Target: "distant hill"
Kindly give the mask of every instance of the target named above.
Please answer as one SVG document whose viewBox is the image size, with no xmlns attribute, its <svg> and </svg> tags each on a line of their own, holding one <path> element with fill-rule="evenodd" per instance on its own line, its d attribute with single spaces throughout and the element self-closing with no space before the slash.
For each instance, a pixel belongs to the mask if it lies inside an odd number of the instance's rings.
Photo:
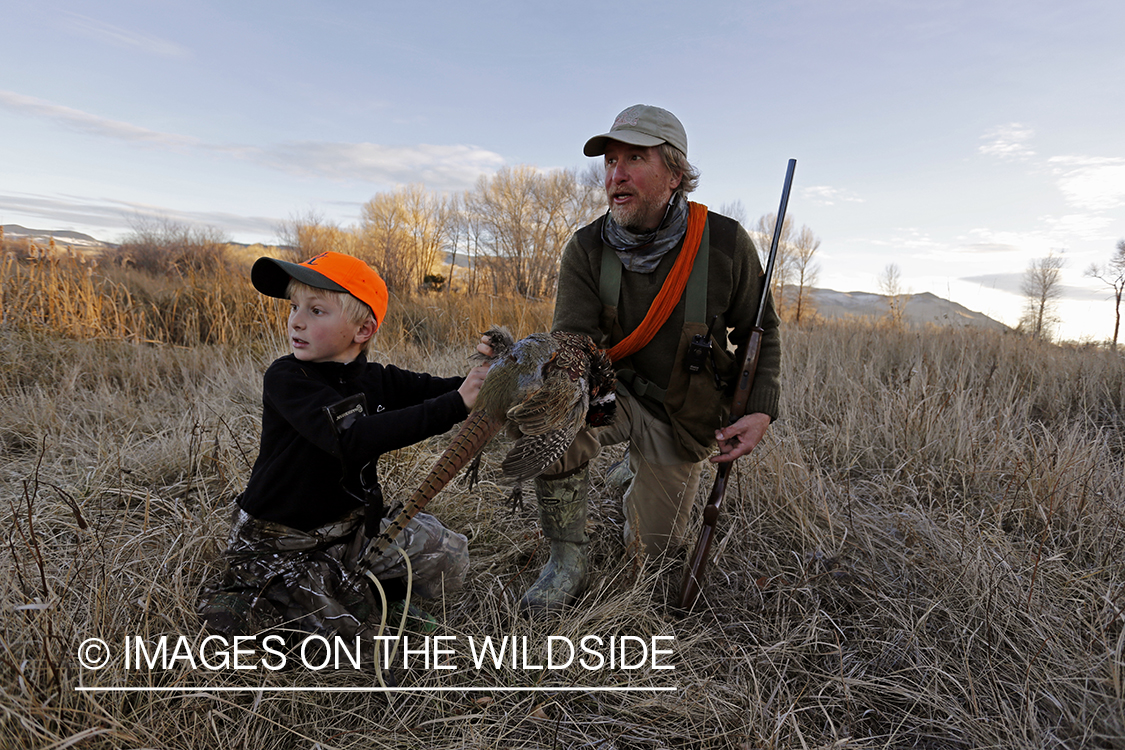
<svg viewBox="0 0 1125 750">
<path fill-rule="evenodd" d="M 48 243 L 51 238 L 55 239 L 56 244 L 78 246 L 85 248 L 99 248 L 114 247 L 113 243 L 107 243 L 85 234 L 67 230 L 43 230 L 26 228 L 20 225 L 12 224 L 6 224 L 2 226 L 5 239 L 30 239 L 35 242 L 44 244 Z"/>
<path fill-rule="evenodd" d="M 118 244 L 100 240 L 89 235 L 78 232 L 66 230 L 47 230 L 27 228 L 16 224 L 7 224 L 2 226 L 5 239 L 14 240 L 30 239 L 40 245 L 46 245 L 53 237 L 57 245 L 67 245 L 89 249 L 103 249 L 120 247 Z M 257 249 L 264 248 L 269 249 L 275 247 L 258 243 L 253 244 L 231 241 L 227 241 L 228 245 L 245 249 Z M 289 250 L 288 246 L 282 246 L 276 249 Z"/>
<path fill-rule="evenodd" d="M 904 315 L 909 324 L 919 326 L 927 324 L 950 326 L 968 326 L 1000 331 L 1010 330 L 1008 326 L 981 313 L 970 310 L 957 303 L 927 292 L 919 294 L 908 295 Z M 811 289 L 818 314 L 826 318 L 843 318 L 850 317 L 880 319 L 886 316 L 888 311 L 887 296 L 866 292 L 840 292 L 828 289 Z"/>
</svg>

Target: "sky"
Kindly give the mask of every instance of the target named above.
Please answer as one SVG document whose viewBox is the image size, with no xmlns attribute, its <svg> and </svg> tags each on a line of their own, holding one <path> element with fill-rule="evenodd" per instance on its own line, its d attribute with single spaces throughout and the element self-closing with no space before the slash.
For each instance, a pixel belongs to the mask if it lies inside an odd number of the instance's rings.
<svg viewBox="0 0 1125 750">
<path fill-rule="evenodd" d="M 276 242 L 281 223 L 312 212 L 343 226 L 358 223 L 361 205 L 378 193 L 418 181 L 435 191 L 461 192 L 504 166 L 586 169 L 585 139 L 607 131 L 618 111 L 641 102 L 674 111 L 688 130 L 688 158 L 703 174 L 693 198 L 714 208 L 738 204 L 748 221 L 777 210 L 788 158 L 798 160 L 788 216 L 820 237 L 818 286 L 844 291 L 876 291 L 887 264 L 897 264 L 905 292 L 930 292 L 1015 326 L 1022 306 L 1021 280 L 1029 264 L 1051 252 L 1064 256 L 1061 336 L 1075 341 L 1111 338 L 1115 311 L 1110 288 L 1084 274 L 1091 264 L 1107 264 L 1125 227 L 1125 4 L 1106 0 L 863 0 L 640 2 L 465 2 L 129 0 L 90 2 L 7 0 L 0 56 L 0 222 L 121 240 L 143 215 L 214 227 L 238 242 Z"/>
</svg>

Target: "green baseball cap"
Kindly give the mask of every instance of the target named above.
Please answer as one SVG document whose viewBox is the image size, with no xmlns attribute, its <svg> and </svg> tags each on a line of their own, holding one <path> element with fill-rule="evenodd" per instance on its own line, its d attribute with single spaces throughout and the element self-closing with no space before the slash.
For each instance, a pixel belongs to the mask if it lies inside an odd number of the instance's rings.
<svg viewBox="0 0 1125 750">
<path fill-rule="evenodd" d="M 609 132 L 589 139 L 583 149 L 585 155 L 591 157 L 604 155 L 607 141 L 613 140 L 632 145 L 647 147 L 658 146 L 665 141 L 687 155 L 687 138 L 685 129 L 679 120 L 670 111 L 650 105 L 634 105 L 619 113 Z"/>
</svg>

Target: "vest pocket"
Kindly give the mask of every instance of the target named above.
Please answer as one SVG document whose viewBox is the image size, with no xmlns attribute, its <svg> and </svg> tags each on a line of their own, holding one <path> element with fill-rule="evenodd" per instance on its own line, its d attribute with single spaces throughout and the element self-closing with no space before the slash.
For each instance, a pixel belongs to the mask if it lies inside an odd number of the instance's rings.
<svg viewBox="0 0 1125 750">
<path fill-rule="evenodd" d="M 716 444 L 714 432 L 727 425 L 729 418 L 729 400 L 725 398 L 723 384 L 717 385 L 717 379 L 723 382 L 732 376 L 735 363 L 731 355 L 711 338 L 711 355 L 707 359 L 703 369 L 693 374 L 687 370 L 684 360 L 694 335 L 707 335 L 708 326 L 700 322 L 686 322 L 683 327 L 669 382 L 664 404 L 681 452 L 695 462 L 710 456 Z"/>
</svg>

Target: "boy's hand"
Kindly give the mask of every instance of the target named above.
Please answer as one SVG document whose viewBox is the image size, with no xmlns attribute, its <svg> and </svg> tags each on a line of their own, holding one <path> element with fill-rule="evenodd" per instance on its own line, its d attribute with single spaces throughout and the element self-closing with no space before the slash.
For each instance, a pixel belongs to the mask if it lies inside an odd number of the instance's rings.
<svg viewBox="0 0 1125 750">
<path fill-rule="evenodd" d="M 489 370 L 489 366 L 485 365 L 478 365 L 470 370 L 458 391 L 462 398 L 467 409 L 472 410 L 482 385 Z M 480 345 L 477 346 L 479 351 Z"/>
<path fill-rule="evenodd" d="M 493 350 L 490 339 L 486 336 L 482 336 L 476 347 L 476 351 L 482 355 L 489 358 L 493 357 Z"/>
</svg>

